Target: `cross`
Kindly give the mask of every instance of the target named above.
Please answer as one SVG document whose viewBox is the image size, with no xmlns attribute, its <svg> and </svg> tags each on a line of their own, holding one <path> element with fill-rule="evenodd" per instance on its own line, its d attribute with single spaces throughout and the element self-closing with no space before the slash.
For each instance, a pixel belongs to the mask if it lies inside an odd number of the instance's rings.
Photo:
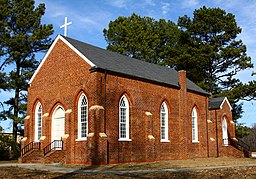
<svg viewBox="0 0 256 179">
<path fill-rule="evenodd" d="M 68 22 L 67 17 L 65 17 L 65 21 L 63 25 L 61 26 L 60 27 L 60 28 L 64 28 L 64 35 L 66 38 L 67 34 L 67 26 L 72 24 L 72 22 Z"/>
</svg>

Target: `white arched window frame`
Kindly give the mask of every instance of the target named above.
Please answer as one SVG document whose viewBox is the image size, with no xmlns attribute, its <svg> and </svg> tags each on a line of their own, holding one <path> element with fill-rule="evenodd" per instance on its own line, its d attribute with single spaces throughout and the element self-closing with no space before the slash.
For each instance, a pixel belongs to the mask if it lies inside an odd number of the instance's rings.
<svg viewBox="0 0 256 179">
<path fill-rule="evenodd" d="M 224 146 L 228 146 L 228 130 L 226 118 L 224 117 L 222 121 L 222 134 L 223 144 Z"/>
<path fill-rule="evenodd" d="M 195 106 L 192 111 L 192 142 L 197 143 L 198 141 L 198 116 L 197 111 Z"/>
<path fill-rule="evenodd" d="M 78 104 L 78 140 L 85 140 L 87 139 L 88 131 L 88 101 L 86 96 L 84 95 L 86 94 L 82 94 L 79 99 Z"/>
<path fill-rule="evenodd" d="M 160 109 L 160 124 L 161 140 L 159 141 L 164 142 L 171 142 L 168 139 L 168 110 L 167 106 L 165 102 L 163 102 Z"/>
<path fill-rule="evenodd" d="M 35 109 L 35 141 L 39 141 L 42 135 L 42 106 L 40 102 L 38 102 Z"/>
<path fill-rule="evenodd" d="M 131 141 L 129 134 L 129 103 L 126 97 L 127 96 L 122 96 L 119 102 L 119 139 L 117 140 L 122 141 Z"/>
</svg>

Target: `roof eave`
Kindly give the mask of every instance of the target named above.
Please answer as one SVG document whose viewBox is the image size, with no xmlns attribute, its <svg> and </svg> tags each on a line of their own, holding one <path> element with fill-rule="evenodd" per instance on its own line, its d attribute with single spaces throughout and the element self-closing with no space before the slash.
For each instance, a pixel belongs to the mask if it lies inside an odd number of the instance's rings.
<svg viewBox="0 0 256 179">
<path fill-rule="evenodd" d="M 131 79 L 131 78 L 133 79 L 142 81 L 150 83 L 155 84 L 162 86 L 171 87 L 176 89 L 180 89 L 180 86 L 178 85 L 174 85 L 163 82 L 158 81 L 154 80 L 147 79 L 142 77 L 140 77 L 133 75 L 123 73 L 114 71 L 107 69 L 102 68 L 95 66 L 90 69 L 90 72 L 108 72 L 110 74 L 116 75 L 122 77 L 128 78 Z"/>
<path fill-rule="evenodd" d="M 187 91 L 190 92 L 195 93 L 200 95 L 207 96 L 207 97 L 212 96 L 210 94 L 206 92 L 202 92 L 194 90 L 187 88 Z"/>
<path fill-rule="evenodd" d="M 218 108 L 214 107 L 216 108 L 212 107 L 207 108 L 210 110 L 219 110 L 221 108 Z"/>
</svg>

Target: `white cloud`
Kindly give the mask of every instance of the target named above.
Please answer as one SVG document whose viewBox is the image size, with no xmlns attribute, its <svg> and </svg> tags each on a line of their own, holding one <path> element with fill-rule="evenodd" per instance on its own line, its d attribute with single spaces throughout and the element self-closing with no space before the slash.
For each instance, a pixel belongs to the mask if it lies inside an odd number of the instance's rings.
<svg viewBox="0 0 256 179">
<path fill-rule="evenodd" d="M 161 8 L 162 12 L 164 15 L 168 13 L 170 9 L 170 4 L 165 2 L 163 2 Z"/>
<path fill-rule="evenodd" d="M 61 16 L 65 16 L 65 14 L 67 14 L 68 9 L 64 6 L 63 6 L 60 4 L 53 1 L 47 1 L 49 2 L 45 3 L 46 9 L 46 16 L 51 16 L 49 17 L 56 18 Z"/>
<path fill-rule="evenodd" d="M 53 24 L 56 33 L 62 33 L 63 31 L 64 30 L 58 28 L 64 23 L 64 17 L 68 17 L 68 22 L 72 21 L 72 25 L 68 27 L 68 34 L 72 35 L 73 34 L 81 33 L 81 31 L 85 32 L 90 33 L 94 31 L 101 31 L 104 27 L 106 19 L 109 19 L 109 13 L 100 9 L 97 5 L 91 6 L 90 7 L 90 11 L 88 11 L 88 6 L 84 5 L 85 4 L 80 4 L 80 6 L 76 8 L 71 7 L 73 6 L 68 6 L 67 2 L 61 1 L 47 1 L 46 6 L 47 4 L 46 10 L 45 19 Z"/>
<path fill-rule="evenodd" d="M 119 8 L 123 8 L 127 6 L 127 3 L 130 1 L 128 0 L 108 0 L 108 4 L 115 7 Z"/>
<path fill-rule="evenodd" d="M 187 3 L 187 4 L 189 7 L 198 5 L 199 3 L 199 1 L 197 0 L 188 0 Z"/>
<path fill-rule="evenodd" d="M 77 16 L 73 17 L 79 24 L 92 25 L 97 25 L 98 23 L 94 20 L 91 18 L 85 16 L 75 15 Z"/>
<path fill-rule="evenodd" d="M 189 8 L 197 6 L 199 3 L 199 1 L 197 0 L 184 0 L 182 3 L 182 7 L 185 8 Z"/>
<path fill-rule="evenodd" d="M 145 0 L 145 4 L 152 6 L 155 6 L 156 5 L 154 1 L 155 0 Z"/>
<path fill-rule="evenodd" d="M 247 51 L 248 53 L 252 58 L 253 63 L 256 63 L 255 38 L 256 40 L 256 15 L 255 11 L 256 5 L 256 1 L 229 1 L 229 3 L 224 3 L 222 2 L 215 4 L 221 7 L 219 8 L 225 9 L 227 13 L 231 13 L 236 16 L 235 17 L 238 26 L 242 28 L 242 32 L 243 33 L 239 34 L 238 39 L 242 39 L 243 43 L 247 46 Z"/>
</svg>

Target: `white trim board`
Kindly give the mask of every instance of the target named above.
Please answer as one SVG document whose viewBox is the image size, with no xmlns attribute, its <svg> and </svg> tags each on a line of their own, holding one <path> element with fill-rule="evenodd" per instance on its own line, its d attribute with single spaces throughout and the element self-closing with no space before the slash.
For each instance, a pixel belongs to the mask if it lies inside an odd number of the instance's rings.
<svg viewBox="0 0 256 179">
<path fill-rule="evenodd" d="M 228 97 L 225 97 L 220 106 L 220 109 L 222 109 L 222 107 L 225 101 L 226 101 L 231 111 L 233 109 L 230 104 L 227 98 Z"/>
</svg>

